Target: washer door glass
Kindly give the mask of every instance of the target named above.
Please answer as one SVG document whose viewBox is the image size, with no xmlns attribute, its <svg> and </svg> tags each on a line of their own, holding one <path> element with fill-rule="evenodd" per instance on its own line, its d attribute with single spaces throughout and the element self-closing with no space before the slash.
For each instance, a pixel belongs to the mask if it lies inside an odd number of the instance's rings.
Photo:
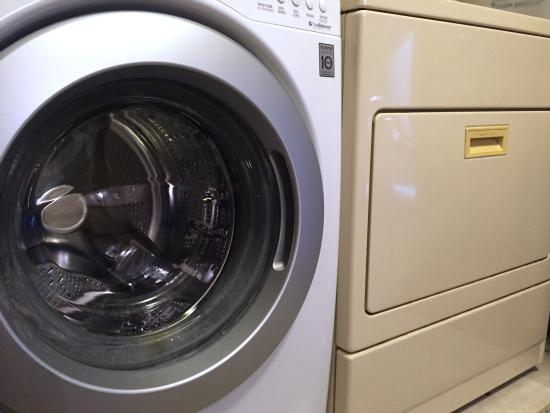
<svg viewBox="0 0 550 413">
<path fill-rule="evenodd" d="M 190 87 L 159 80 L 138 79 L 108 83 L 44 108 L 19 136 L 5 162 L 11 163 L 6 186 L 13 201 L 4 216 L 17 224 L 2 241 L 13 259 L 4 274 L 22 276 L 6 292 L 20 303 L 19 318 L 46 344 L 74 360 L 99 367 L 115 369 L 139 368 L 197 351 L 221 335 L 252 301 L 272 263 L 276 247 L 279 216 L 277 189 L 266 152 L 239 119 L 213 98 Z"/>
</svg>

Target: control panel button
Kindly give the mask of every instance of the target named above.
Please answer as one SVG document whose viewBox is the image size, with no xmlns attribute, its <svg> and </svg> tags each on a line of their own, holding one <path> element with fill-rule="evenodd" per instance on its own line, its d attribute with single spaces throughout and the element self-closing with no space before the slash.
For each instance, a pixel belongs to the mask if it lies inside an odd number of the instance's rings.
<svg viewBox="0 0 550 413">
<path fill-rule="evenodd" d="M 279 2 L 280 3 L 282 4 L 286 1 L 284 0 L 278 0 Z"/>
<path fill-rule="evenodd" d="M 298 7 L 300 5 L 300 1 L 302 0 L 292 0 L 292 2 L 294 5 L 294 6 Z"/>
<path fill-rule="evenodd" d="M 306 5 L 309 10 L 312 10 L 314 6 L 314 0 L 304 0 L 306 1 Z"/>
<path fill-rule="evenodd" d="M 326 0 L 320 0 L 319 3 L 319 7 L 321 11 L 321 12 L 325 13 L 327 10 L 327 5 Z"/>
</svg>

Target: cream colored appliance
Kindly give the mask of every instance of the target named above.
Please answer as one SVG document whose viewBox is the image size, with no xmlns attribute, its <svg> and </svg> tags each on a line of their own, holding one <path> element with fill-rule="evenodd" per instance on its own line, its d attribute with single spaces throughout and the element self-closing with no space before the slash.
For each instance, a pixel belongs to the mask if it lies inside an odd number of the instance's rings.
<svg viewBox="0 0 550 413">
<path fill-rule="evenodd" d="M 550 307 L 550 171 L 550 21 L 451 1 L 347 0 L 342 1 L 344 36 L 343 174 L 334 394 L 328 409 L 340 412 L 451 412 L 541 361 Z"/>
</svg>

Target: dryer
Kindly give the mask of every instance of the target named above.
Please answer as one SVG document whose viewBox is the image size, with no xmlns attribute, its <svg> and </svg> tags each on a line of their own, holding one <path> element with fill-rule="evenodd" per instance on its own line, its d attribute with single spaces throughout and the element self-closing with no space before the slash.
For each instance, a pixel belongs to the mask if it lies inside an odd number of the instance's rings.
<svg viewBox="0 0 550 413">
<path fill-rule="evenodd" d="M 241 2 L 236 0 L 134 1 L 15 1 L 0 4 L 0 208 L 4 223 L 0 243 L 0 410 L 11 412 L 193 412 L 324 411 L 326 407 L 334 318 L 339 205 L 341 76 L 340 57 L 340 6 L 338 0 Z"/>
<path fill-rule="evenodd" d="M 547 137 L 550 126 L 550 81 L 548 77 L 550 24 L 545 20 L 448 1 L 343 0 L 344 75 L 342 155 L 343 163 L 342 198 L 335 368 L 335 397 L 331 406 L 337 412 L 450 412 L 542 361 L 550 306 L 550 185 L 550 148 Z"/>
</svg>

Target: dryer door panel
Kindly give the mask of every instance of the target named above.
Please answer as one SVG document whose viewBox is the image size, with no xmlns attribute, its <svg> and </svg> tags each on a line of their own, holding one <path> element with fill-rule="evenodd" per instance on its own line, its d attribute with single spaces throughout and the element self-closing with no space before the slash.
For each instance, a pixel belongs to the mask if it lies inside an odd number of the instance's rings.
<svg viewBox="0 0 550 413">
<path fill-rule="evenodd" d="M 387 113 L 375 116 L 374 129 L 367 277 L 367 311 L 373 313 L 385 310 L 513 269 L 546 258 L 550 251 L 550 185 L 550 142 L 547 135 L 550 130 L 550 115 L 547 111 L 511 112 Z M 480 157 L 468 157 L 466 128 L 472 138 L 468 151 Z M 482 126 L 492 126 L 487 133 L 474 128 Z M 505 140 L 505 130 L 509 133 L 507 146 Z"/>
</svg>

